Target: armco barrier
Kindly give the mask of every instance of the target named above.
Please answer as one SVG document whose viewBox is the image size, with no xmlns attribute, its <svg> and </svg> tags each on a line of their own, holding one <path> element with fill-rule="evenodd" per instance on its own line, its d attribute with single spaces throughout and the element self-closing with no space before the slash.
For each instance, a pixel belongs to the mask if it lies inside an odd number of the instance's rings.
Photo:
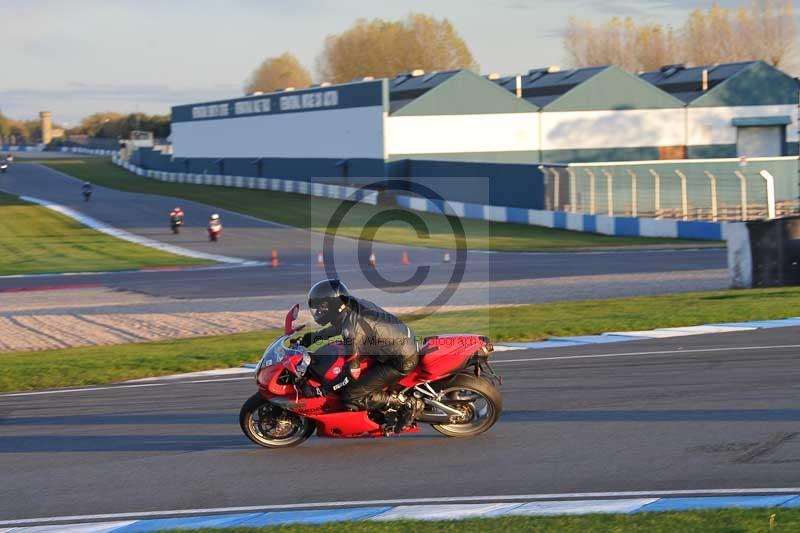
<svg viewBox="0 0 800 533">
<path fill-rule="evenodd" d="M 0 144 L 0 152 L 40 152 L 44 150 L 44 145 L 18 145 Z"/>
<path fill-rule="evenodd" d="M 56 151 L 64 153 L 73 153 L 89 155 L 106 156 L 116 156 L 119 152 L 115 150 L 95 149 L 84 147 L 59 147 Z M 12 145 L 0 144 L 0 152 L 48 152 L 46 145 Z"/>
<path fill-rule="evenodd" d="M 396 196 L 397 206 L 420 211 L 449 214 L 465 218 L 541 226 L 552 228 L 619 236 L 663 237 L 702 240 L 726 240 L 728 223 L 719 223 L 608 216 L 604 215 L 588 215 L 558 211 L 538 210 L 447 201 L 445 207 L 421 197 Z"/>
<path fill-rule="evenodd" d="M 60 147 L 59 150 L 60 152 L 69 153 L 75 153 L 88 155 L 109 156 L 114 157 L 118 155 L 118 150 L 94 149 L 86 147 Z"/>
<path fill-rule="evenodd" d="M 438 202 L 424 198 L 396 195 L 397 206 L 413 210 L 434 213 L 445 213 L 463 218 L 531 225 L 616 236 L 629 236 L 675 238 L 702 240 L 726 240 L 728 223 L 672 220 L 594 215 L 476 204 L 453 201 Z M 112 162 L 138 175 L 162 181 L 282 191 L 343 200 L 353 198 L 357 201 L 377 205 L 378 192 L 358 188 L 294 180 L 201 174 L 174 173 L 144 169 L 114 157 Z"/>
<path fill-rule="evenodd" d="M 258 178 L 238 176 L 207 174 L 177 173 L 144 169 L 114 156 L 112 162 L 140 176 L 167 182 L 182 183 L 252 189 L 271 190 L 344 200 L 352 200 L 373 205 L 377 205 L 378 192 L 352 187 L 294 180 L 287 180 L 275 178 Z"/>
</svg>

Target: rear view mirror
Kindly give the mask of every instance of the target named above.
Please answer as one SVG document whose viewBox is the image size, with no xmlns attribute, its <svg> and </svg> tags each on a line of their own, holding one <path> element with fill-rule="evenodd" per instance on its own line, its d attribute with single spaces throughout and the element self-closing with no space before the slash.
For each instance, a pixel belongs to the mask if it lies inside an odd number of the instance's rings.
<svg viewBox="0 0 800 533">
<path fill-rule="evenodd" d="M 295 304 L 287 313 L 285 318 L 284 327 L 284 334 L 289 335 L 298 330 L 293 327 L 294 320 L 296 320 L 299 315 L 299 304 Z"/>
</svg>

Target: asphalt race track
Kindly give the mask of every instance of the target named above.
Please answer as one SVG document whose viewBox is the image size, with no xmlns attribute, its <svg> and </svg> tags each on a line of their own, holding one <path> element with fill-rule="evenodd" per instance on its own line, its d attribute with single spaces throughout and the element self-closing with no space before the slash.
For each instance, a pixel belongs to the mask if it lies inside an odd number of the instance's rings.
<svg viewBox="0 0 800 533">
<path fill-rule="evenodd" d="M 800 328 L 773 329 L 579 347 L 495 353 L 496 369 L 504 376 L 505 412 L 500 422 L 484 436 L 465 440 L 447 439 L 426 428 L 420 435 L 383 439 L 333 440 L 313 438 L 297 448 L 279 451 L 263 450 L 249 443 L 239 430 L 237 416 L 240 405 L 255 389 L 252 377 L 211 379 L 200 383 L 173 383 L 142 387 L 111 386 L 79 391 L 0 396 L 0 520 L 66 515 L 392 498 L 450 497 L 605 491 L 797 487 L 800 475 Z"/>
<path fill-rule="evenodd" d="M 263 267 L 151 272 L 139 272 L 11 278 L 0 278 L 0 290 L 45 285 L 101 284 L 108 287 L 176 298 L 234 298 L 257 295 L 292 296 L 303 295 L 310 284 L 325 275 L 315 264 L 323 242 L 319 235 L 181 199 L 153 195 L 137 194 L 96 187 L 91 203 L 82 202 L 79 181 L 39 165 L 21 164 L 0 179 L 0 188 L 15 194 L 32 196 L 65 205 L 130 232 L 195 250 L 265 261 L 274 247 L 280 253 L 281 267 L 274 269 Z M 721 248 L 622 250 L 519 254 L 470 251 L 467 256 L 463 281 L 450 304 L 486 304 L 517 303 L 717 289 L 726 288 L 725 250 Z M 354 290 L 367 289 L 381 293 L 371 295 L 387 305 L 407 305 L 436 297 L 455 271 L 453 263 L 443 264 L 443 250 L 420 248 L 409 249 L 411 266 L 402 266 L 400 259 L 404 247 L 382 244 L 375 245 L 379 273 L 397 286 L 393 290 L 365 279 L 357 259 L 357 240 L 337 238 L 334 246 L 337 272 Z M 211 212 L 220 212 L 226 227 L 221 243 L 208 243 L 203 229 Z M 168 232 L 167 212 L 178 204 L 187 212 L 186 226 L 179 236 Z M 420 265 L 431 268 L 422 286 L 411 291 L 405 282 Z M 275 306 L 285 306 L 281 298 Z"/>
</svg>

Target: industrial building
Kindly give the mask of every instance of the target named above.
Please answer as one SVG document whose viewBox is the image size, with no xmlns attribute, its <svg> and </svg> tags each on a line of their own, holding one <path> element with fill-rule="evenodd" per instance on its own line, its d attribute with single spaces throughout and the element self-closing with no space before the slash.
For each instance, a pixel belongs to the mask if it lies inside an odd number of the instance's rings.
<svg viewBox="0 0 800 533">
<path fill-rule="evenodd" d="M 178 172 L 330 181 L 361 184 L 388 177 L 428 180 L 438 177 L 461 177 L 461 186 L 452 186 L 452 199 L 475 202 L 478 188 L 466 185 L 468 177 L 490 180 L 489 204 L 543 208 L 544 177 L 538 165 L 619 161 L 655 161 L 718 158 L 798 156 L 798 82 L 760 60 L 705 67 L 666 66 L 657 71 L 634 75 L 614 66 L 562 70 L 549 67 L 514 76 L 481 76 L 466 70 L 430 72 L 415 71 L 388 78 L 253 95 L 228 100 L 176 106 L 172 108 L 172 155 L 141 148 L 133 156 L 133 162 L 145 168 Z M 780 178 L 797 186 L 796 159 L 793 173 Z"/>
<path fill-rule="evenodd" d="M 641 74 L 643 79 L 680 99 L 685 104 L 686 124 L 685 144 L 687 158 L 753 157 L 798 155 L 798 85 L 796 80 L 761 61 L 751 61 L 710 66 L 687 68 L 682 65 L 665 66 L 658 71 Z"/>
</svg>

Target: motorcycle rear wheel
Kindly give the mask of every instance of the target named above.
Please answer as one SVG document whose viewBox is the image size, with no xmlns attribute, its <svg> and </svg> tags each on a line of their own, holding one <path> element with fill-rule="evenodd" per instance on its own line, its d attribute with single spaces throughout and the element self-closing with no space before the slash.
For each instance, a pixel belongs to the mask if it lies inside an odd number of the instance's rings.
<svg viewBox="0 0 800 533">
<path fill-rule="evenodd" d="M 500 392 L 493 384 L 486 380 L 476 376 L 465 374 L 461 374 L 438 391 L 444 393 L 441 402 L 463 412 L 463 420 L 456 423 L 442 424 L 432 424 L 433 429 L 446 436 L 460 438 L 476 436 L 490 429 L 498 419 L 502 411 L 502 396 Z"/>
<path fill-rule="evenodd" d="M 314 433 L 315 423 L 311 420 L 271 404 L 257 392 L 247 400 L 241 409 L 239 419 L 241 429 L 248 438 L 257 445 L 268 448 L 285 448 L 299 445 Z"/>
</svg>

